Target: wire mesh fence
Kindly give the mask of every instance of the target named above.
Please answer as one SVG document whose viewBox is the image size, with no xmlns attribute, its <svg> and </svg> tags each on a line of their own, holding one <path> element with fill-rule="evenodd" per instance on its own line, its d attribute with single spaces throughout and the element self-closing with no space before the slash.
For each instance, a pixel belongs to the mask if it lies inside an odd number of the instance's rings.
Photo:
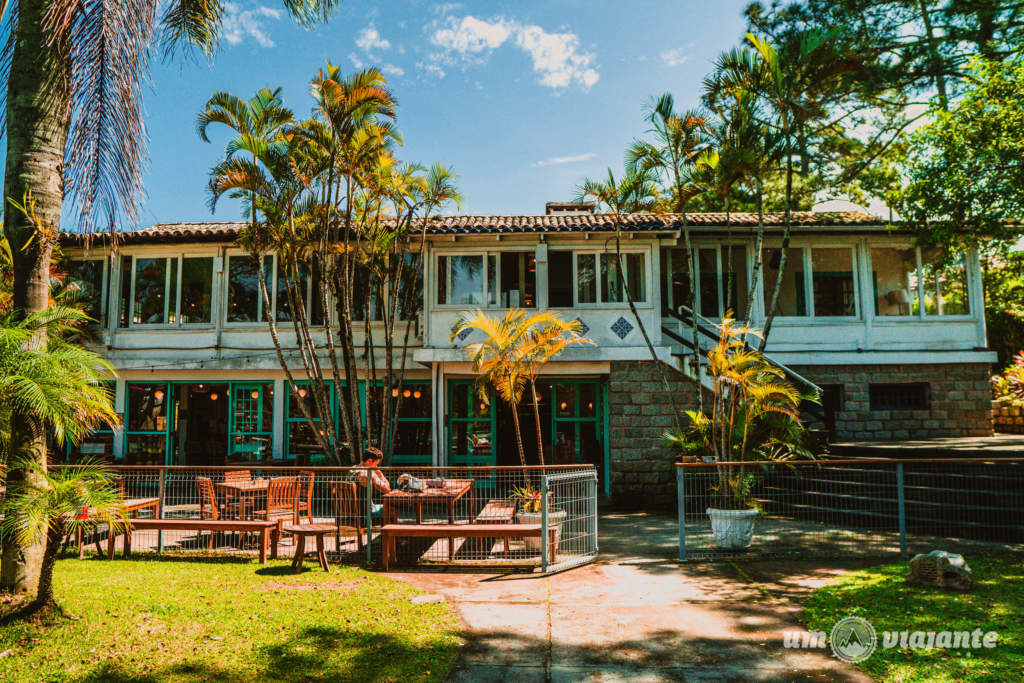
<svg viewBox="0 0 1024 683">
<path fill-rule="evenodd" d="M 938 548 L 958 552 L 1024 549 L 1024 458 L 942 460 L 843 460 L 747 464 L 741 468 L 723 463 L 685 463 L 677 466 L 680 560 L 775 556 L 906 556 Z M 725 506 L 719 497 L 721 476 L 747 476 L 750 484 L 749 505 L 757 510 L 748 547 L 741 547 L 746 539 L 738 519 L 746 514 L 715 512 Z"/>
<path fill-rule="evenodd" d="M 406 566 L 453 565 L 537 568 L 553 571 L 590 561 L 597 555 L 597 476 L 593 466 L 501 467 L 413 467 L 367 468 L 314 467 L 233 467 L 114 467 L 125 509 L 133 519 L 184 520 L 238 522 L 261 520 L 278 521 L 278 554 L 295 552 L 288 526 L 295 524 L 329 524 L 332 530 L 324 536 L 325 551 L 337 561 L 376 563 L 381 561 L 387 535 L 394 539 L 393 561 Z M 131 531 L 131 552 L 213 551 L 223 553 L 256 553 L 260 534 L 238 529 L 151 528 L 163 523 L 146 523 Z M 81 542 L 101 552 L 126 547 L 121 537 L 111 540 L 108 527 L 100 519 Z"/>
</svg>

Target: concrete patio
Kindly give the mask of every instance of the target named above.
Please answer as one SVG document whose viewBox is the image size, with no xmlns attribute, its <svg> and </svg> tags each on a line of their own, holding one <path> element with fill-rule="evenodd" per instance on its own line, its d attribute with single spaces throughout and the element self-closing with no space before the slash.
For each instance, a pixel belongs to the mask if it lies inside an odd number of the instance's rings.
<svg viewBox="0 0 1024 683">
<path fill-rule="evenodd" d="M 638 514 L 604 514 L 600 520 L 601 556 L 597 563 L 548 577 L 525 574 L 497 574 L 413 572 L 391 575 L 432 593 L 441 594 L 456 607 L 464 622 L 467 643 L 450 678 L 455 681 L 781 681 L 870 681 L 868 677 L 831 656 L 829 651 L 787 650 L 782 645 L 783 632 L 800 628 L 797 605 L 791 598 L 809 591 L 843 571 L 839 565 L 785 561 L 680 565 L 677 561 L 677 525 L 674 517 Z"/>
</svg>

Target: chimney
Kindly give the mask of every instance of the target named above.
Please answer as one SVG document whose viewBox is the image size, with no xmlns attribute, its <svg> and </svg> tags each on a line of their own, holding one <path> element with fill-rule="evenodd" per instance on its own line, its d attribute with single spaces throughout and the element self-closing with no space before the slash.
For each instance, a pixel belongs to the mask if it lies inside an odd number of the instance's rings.
<svg viewBox="0 0 1024 683">
<path fill-rule="evenodd" d="M 545 215 L 577 215 L 594 214 L 596 206 L 595 202 L 547 202 L 545 206 Z"/>
</svg>

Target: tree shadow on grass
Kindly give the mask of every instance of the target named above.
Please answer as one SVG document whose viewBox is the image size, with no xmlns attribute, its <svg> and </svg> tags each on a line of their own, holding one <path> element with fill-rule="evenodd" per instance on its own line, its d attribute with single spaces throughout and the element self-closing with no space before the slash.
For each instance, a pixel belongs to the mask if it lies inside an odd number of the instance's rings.
<svg viewBox="0 0 1024 683">
<path fill-rule="evenodd" d="M 142 683 L 155 683 L 169 679 L 237 681 L 267 680 L 286 681 L 328 680 L 335 681 L 373 681 L 419 679 L 429 672 L 432 680 L 443 680 L 451 666 L 458 648 L 457 644 L 418 645 L 410 640 L 387 634 L 376 634 L 336 627 L 308 627 L 280 642 L 263 647 L 244 670 L 223 667 L 209 662 L 191 661 L 135 672 L 119 664 L 106 662 L 84 675 L 72 680 L 85 682 Z"/>
</svg>

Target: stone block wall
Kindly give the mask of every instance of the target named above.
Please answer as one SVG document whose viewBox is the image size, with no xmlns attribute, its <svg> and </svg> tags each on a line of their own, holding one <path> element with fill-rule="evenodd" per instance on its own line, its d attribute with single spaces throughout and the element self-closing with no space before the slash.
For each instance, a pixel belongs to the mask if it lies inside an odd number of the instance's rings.
<svg viewBox="0 0 1024 683">
<path fill-rule="evenodd" d="M 818 366 L 793 366 L 795 371 L 818 384 L 843 384 L 845 388 L 842 409 L 837 416 L 837 436 L 839 440 L 871 440 L 878 441 L 967 436 L 990 436 L 993 432 L 989 364 L 983 363 L 919 365 L 913 364 L 868 366 L 852 365 Z M 869 385 L 875 383 L 889 384 L 902 382 L 911 383 L 927 382 L 929 386 L 929 408 L 924 410 L 871 411 L 869 399 Z"/>
<path fill-rule="evenodd" d="M 1024 434 L 1024 407 L 1007 404 L 997 401 L 992 401 L 992 411 L 994 427 L 994 431 L 1000 433 Z"/>
<path fill-rule="evenodd" d="M 675 485 L 674 456 L 661 446 L 663 432 L 675 426 L 671 403 L 666 394 L 658 366 L 652 361 L 611 362 L 609 382 L 611 504 L 615 507 L 652 509 L 673 507 L 675 503 Z M 696 408 L 696 385 L 675 370 L 665 366 L 680 411 Z"/>
</svg>

